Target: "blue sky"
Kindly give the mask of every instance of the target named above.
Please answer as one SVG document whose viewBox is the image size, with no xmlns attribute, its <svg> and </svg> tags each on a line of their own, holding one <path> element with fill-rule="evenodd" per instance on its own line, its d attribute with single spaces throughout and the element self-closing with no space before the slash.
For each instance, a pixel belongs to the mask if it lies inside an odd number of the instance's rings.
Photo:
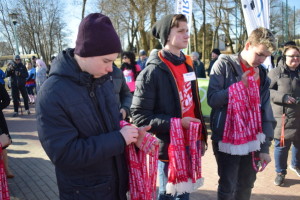
<svg viewBox="0 0 300 200">
<path fill-rule="evenodd" d="M 65 15 L 64 20 L 65 18 L 65 22 L 67 25 L 68 41 L 69 39 L 68 47 L 72 47 L 71 48 L 75 47 L 75 45 L 77 34 L 78 28 L 81 20 L 82 4 L 82 0 L 64 0 L 63 3 L 65 7 L 65 12 L 64 10 Z M 98 0 L 87 0 L 86 8 L 85 13 L 86 15 L 93 12 L 99 12 L 97 5 Z"/>
<path fill-rule="evenodd" d="M 300 1 L 298 0 L 288 0 L 288 2 L 289 6 L 293 8 L 295 5 L 297 10 L 298 9 L 300 8 Z M 286 1 L 287 0 L 282 1 L 285 3 Z"/>
</svg>

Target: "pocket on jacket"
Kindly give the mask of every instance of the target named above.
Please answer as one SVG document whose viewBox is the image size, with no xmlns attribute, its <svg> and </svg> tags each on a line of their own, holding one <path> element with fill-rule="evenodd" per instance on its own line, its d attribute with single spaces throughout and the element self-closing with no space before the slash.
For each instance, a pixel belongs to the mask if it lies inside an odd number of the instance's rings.
<svg viewBox="0 0 300 200">
<path fill-rule="evenodd" d="M 86 200 L 107 199 L 111 199 L 112 191 L 111 181 L 109 181 L 107 182 L 92 186 L 88 186 L 84 187 L 85 186 L 75 187 L 74 190 L 74 200 Z"/>
<path fill-rule="evenodd" d="M 225 127 L 226 109 L 223 109 L 223 108 L 216 111 L 215 112 L 212 118 L 211 123 L 212 136 L 212 140 L 219 141 L 217 140 L 222 140 L 223 136 L 224 128 Z"/>
</svg>

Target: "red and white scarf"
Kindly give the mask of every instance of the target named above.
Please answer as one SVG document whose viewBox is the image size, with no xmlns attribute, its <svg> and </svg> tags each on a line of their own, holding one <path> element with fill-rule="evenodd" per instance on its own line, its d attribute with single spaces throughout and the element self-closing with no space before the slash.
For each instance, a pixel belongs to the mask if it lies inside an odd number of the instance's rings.
<svg viewBox="0 0 300 200">
<path fill-rule="evenodd" d="M 259 89 L 257 84 L 254 80 L 254 76 L 249 76 L 248 79 L 249 87 L 245 87 L 242 81 L 232 84 L 229 88 L 229 96 L 227 112 L 223 137 L 222 141 L 219 142 L 219 151 L 233 155 L 247 155 L 251 152 L 260 150 L 260 144 L 265 142 L 265 136 L 262 130 L 262 123 L 260 107 L 260 98 Z"/>
<path fill-rule="evenodd" d="M 181 119 L 177 118 L 171 118 L 170 137 L 170 143 L 168 151 L 169 159 L 168 178 L 168 182 L 166 188 L 166 194 L 179 195 L 185 193 L 189 193 L 193 192 L 203 185 L 204 178 L 203 180 L 201 173 L 201 146 L 202 144 L 200 140 L 202 127 L 201 123 L 197 123 L 191 122 L 189 130 L 184 130 L 181 125 Z"/>
<path fill-rule="evenodd" d="M 2 145 L 0 143 L 0 199 L 3 200 L 10 200 L 9 192 L 7 183 L 6 174 L 4 170 L 4 165 L 2 149 Z"/>
<path fill-rule="evenodd" d="M 129 145 L 126 148 L 127 161 L 129 173 L 129 184 L 130 200 L 156 200 L 156 181 L 157 177 L 158 155 L 158 146 L 157 139 L 148 133 L 147 132 L 138 151 L 133 143 Z M 121 127 L 128 125 L 132 125 L 124 121 L 120 122 Z M 154 153 L 149 153 L 154 145 L 155 149 Z"/>
</svg>

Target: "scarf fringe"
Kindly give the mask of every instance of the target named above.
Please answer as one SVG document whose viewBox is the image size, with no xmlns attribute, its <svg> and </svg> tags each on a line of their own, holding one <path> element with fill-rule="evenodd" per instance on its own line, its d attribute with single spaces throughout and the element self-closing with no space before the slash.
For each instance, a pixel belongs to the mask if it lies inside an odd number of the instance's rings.
<svg viewBox="0 0 300 200">
<path fill-rule="evenodd" d="M 228 143 L 225 143 L 221 141 L 219 141 L 219 151 L 232 155 L 247 155 L 251 152 L 260 150 L 260 144 L 264 143 L 266 138 L 265 134 L 261 133 L 260 133 L 256 135 L 257 139 L 253 141 L 248 142 L 248 143 L 236 145 Z"/>
<path fill-rule="evenodd" d="M 169 182 L 167 183 L 166 188 L 166 193 L 168 194 L 172 194 L 170 195 L 175 196 L 175 194 L 179 195 L 185 193 L 190 193 L 194 192 L 204 184 L 204 178 L 202 177 L 195 182 L 197 183 L 192 183 L 192 179 L 188 179 L 188 181 L 186 182 L 182 182 L 174 184 Z"/>
</svg>

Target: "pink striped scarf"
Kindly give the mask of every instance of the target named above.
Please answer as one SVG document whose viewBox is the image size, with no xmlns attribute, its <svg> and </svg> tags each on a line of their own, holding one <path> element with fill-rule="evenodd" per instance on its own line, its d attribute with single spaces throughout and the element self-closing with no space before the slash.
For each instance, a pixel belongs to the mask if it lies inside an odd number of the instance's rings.
<svg viewBox="0 0 300 200">
<path fill-rule="evenodd" d="M 233 155 L 247 155 L 251 152 L 260 150 L 260 144 L 265 142 L 265 136 L 262 130 L 262 123 L 260 107 L 260 97 L 258 85 L 255 81 L 253 76 L 249 76 L 248 79 L 249 86 L 247 89 L 244 85 L 242 81 L 232 84 L 229 88 L 229 96 L 227 112 L 223 137 L 222 141 L 219 142 L 219 151 L 227 153 Z"/>
<path fill-rule="evenodd" d="M 139 150 L 137 150 L 135 144 L 131 144 L 126 147 L 127 162 L 128 166 L 129 174 L 129 184 L 130 200 L 156 200 L 156 181 L 157 177 L 158 157 L 158 150 L 157 139 L 148 133 L 146 133 Z M 121 127 L 128 125 L 132 125 L 124 121 L 120 122 Z M 155 153 L 149 153 L 153 145 L 155 148 Z"/>
<path fill-rule="evenodd" d="M 0 199 L 3 200 L 10 200 L 9 192 L 7 183 L 6 174 L 4 170 L 4 165 L 2 149 L 2 145 L 0 143 L 0 185 L 1 183 L 0 188 Z"/>
<path fill-rule="evenodd" d="M 166 188 L 166 192 L 173 195 L 177 194 L 178 195 L 185 193 L 189 193 L 193 192 L 203 185 L 203 180 L 201 172 L 201 146 L 202 144 L 200 140 L 202 127 L 201 123 L 197 123 L 191 122 L 189 130 L 184 130 L 181 125 L 181 119 L 177 118 L 171 118 L 170 138 L 171 142 L 170 143 L 168 151 L 169 158 L 168 181 Z"/>
</svg>

